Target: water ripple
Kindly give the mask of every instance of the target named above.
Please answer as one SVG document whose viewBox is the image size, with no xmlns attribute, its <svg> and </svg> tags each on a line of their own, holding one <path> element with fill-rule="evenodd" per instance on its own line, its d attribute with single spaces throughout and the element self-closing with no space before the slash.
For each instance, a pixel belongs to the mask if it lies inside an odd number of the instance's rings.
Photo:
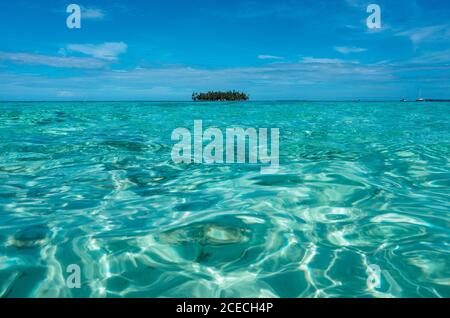
<svg viewBox="0 0 450 318">
<path fill-rule="evenodd" d="M 449 105 L 445 103 L 427 103 L 420 106 L 391 103 L 352 104 L 334 103 L 257 102 L 244 104 L 136 103 L 0 103 L 0 297 L 367 297 L 450 297 L 449 246 L 450 178 Z M 259 167 L 250 165 L 174 165 L 170 158 L 172 129 L 191 126 L 196 119 L 202 119 L 207 127 L 278 127 L 281 133 L 279 175 L 261 175 Z M 77 263 L 82 270 L 81 289 L 68 289 L 66 267 Z M 367 285 L 372 264 L 379 265 L 381 284 L 377 289 Z"/>
</svg>

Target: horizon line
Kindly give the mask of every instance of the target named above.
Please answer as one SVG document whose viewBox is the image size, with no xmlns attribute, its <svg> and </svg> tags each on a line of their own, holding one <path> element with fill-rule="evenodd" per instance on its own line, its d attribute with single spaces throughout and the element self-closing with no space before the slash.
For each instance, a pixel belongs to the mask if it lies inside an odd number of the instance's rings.
<svg viewBox="0 0 450 318">
<path fill-rule="evenodd" d="M 81 103 L 106 102 L 115 102 L 119 103 L 132 102 L 172 102 L 195 103 L 236 103 L 241 102 L 245 103 L 258 102 L 352 102 L 356 103 L 361 102 L 421 102 L 414 99 L 410 100 L 346 100 L 312 100 L 290 99 L 266 99 L 264 100 L 233 101 L 203 101 L 181 100 L 0 100 L 0 103 L 11 103 L 15 102 L 28 103 L 41 103 L 45 102 L 64 103 L 78 102 Z M 450 98 L 448 99 L 425 99 L 425 102 L 450 102 Z"/>
</svg>

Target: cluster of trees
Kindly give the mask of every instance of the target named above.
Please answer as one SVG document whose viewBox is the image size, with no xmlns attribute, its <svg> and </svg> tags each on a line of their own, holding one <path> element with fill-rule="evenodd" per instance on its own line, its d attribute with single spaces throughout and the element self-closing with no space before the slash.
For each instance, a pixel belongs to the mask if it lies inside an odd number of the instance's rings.
<svg viewBox="0 0 450 318">
<path fill-rule="evenodd" d="M 205 93 L 195 93 L 195 91 L 192 95 L 192 100 L 195 101 L 245 101 L 249 99 L 249 97 L 247 94 L 233 90 L 233 91 L 224 92 L 218 91 L 212 91 Z"/>
</svg>

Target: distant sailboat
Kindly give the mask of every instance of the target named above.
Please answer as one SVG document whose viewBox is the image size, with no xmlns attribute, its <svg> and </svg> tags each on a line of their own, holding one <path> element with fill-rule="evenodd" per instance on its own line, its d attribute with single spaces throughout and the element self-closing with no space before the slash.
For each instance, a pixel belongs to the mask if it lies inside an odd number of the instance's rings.
<svg viewBox="0 0 450 318">
<path fill-rule="evenodd" d="M 419 97 L 415 100 L 418 102 L 425 102 L 425 99 L 421 97 L 422 95 L 422 91 L 420 88 L 418 96 L 419 94 Z"/>
</svg>

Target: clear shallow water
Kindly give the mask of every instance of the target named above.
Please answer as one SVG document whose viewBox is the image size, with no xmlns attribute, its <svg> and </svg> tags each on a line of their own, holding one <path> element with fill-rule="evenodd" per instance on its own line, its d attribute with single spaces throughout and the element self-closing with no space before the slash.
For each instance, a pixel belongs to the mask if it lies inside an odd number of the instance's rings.
<svg viewBox="0 0 450 318">
<path fill-rule="evenodd" d="M 450 103 L 332 103 L 258 102 L 241 104 L 131 103 L 0 103 L 0 297 L 348 297 L 450 297 L 449 215 L 450 211 Z M 280 172 L 276 175 L 261 175 L 259 167 L 252 165 L 176 165 L 171 162 L 171 131 L 178 127 L 192 128 L 195 119 L 202 119 L 204 127 L 280 127 Z M 66 288 L 66 267 L 78 263 L 82 272 L 80 289 Z M 367 284 L 368 264 L 377 264 L 382 270 L 380 288 L 370 289 Z"/>
</svg>

